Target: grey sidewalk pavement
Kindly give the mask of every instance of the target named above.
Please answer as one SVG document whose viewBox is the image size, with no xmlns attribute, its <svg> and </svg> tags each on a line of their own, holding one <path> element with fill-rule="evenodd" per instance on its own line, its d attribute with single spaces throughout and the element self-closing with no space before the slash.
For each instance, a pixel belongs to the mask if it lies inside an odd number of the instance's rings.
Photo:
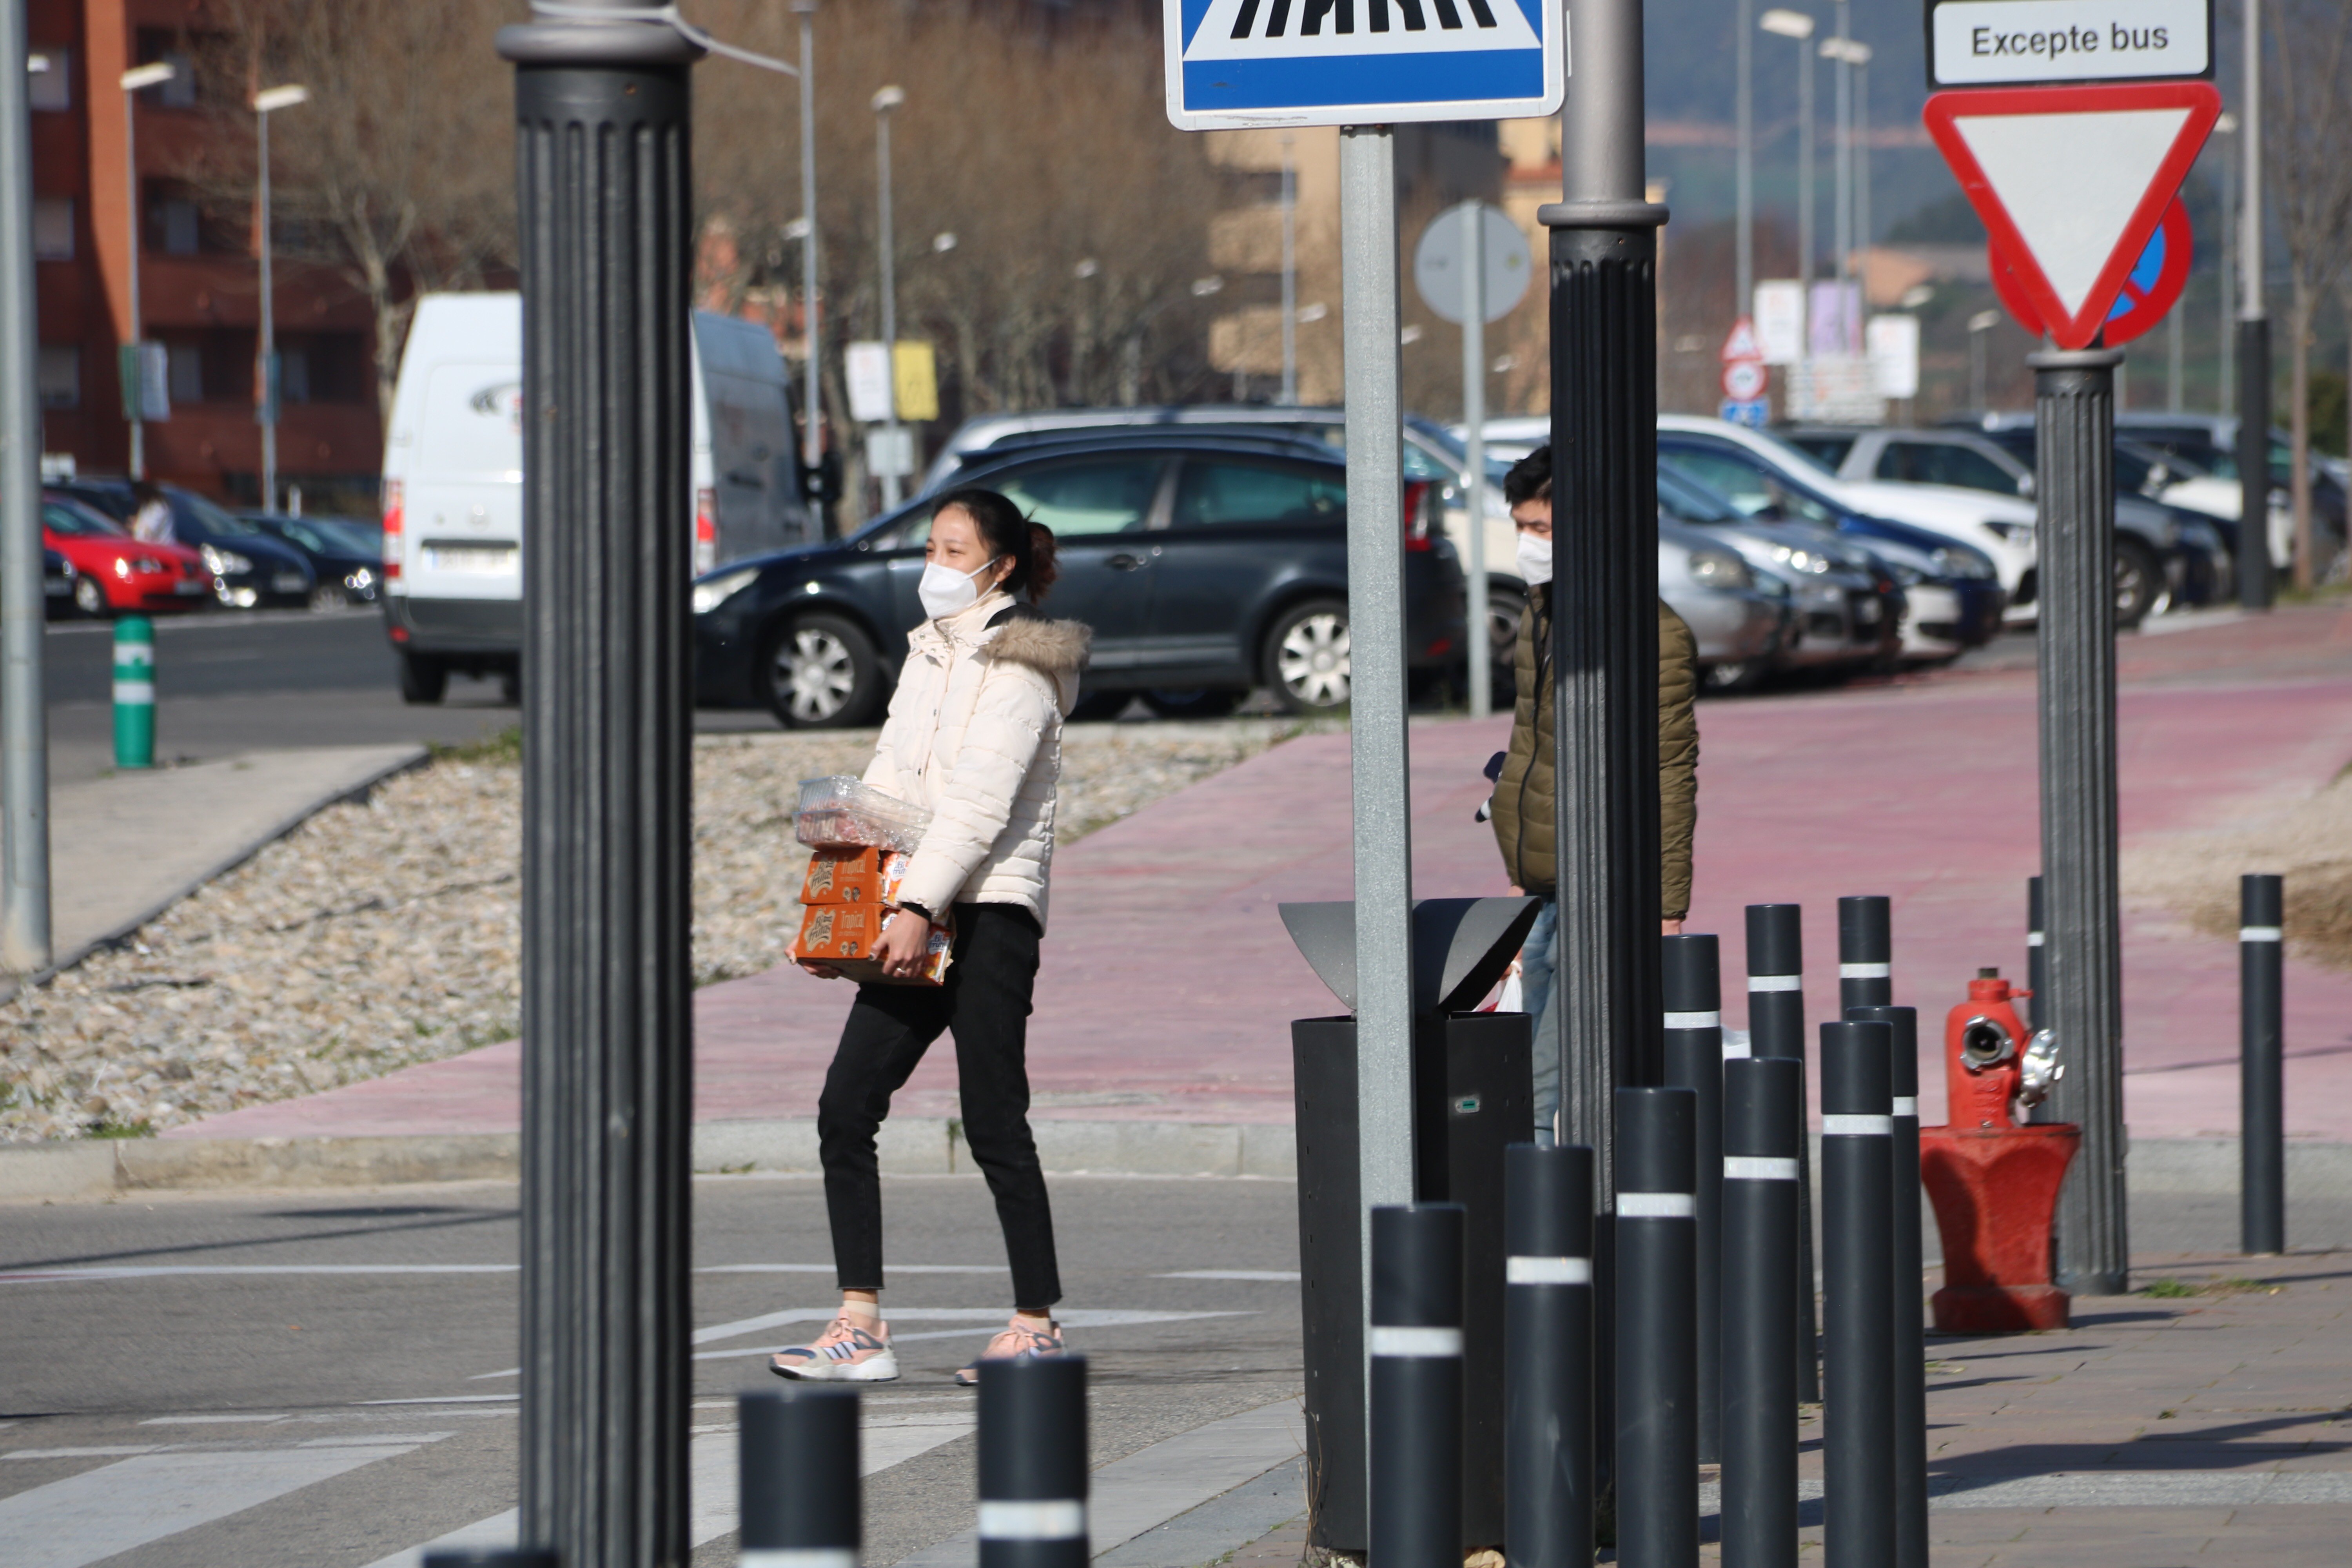
<svg viewBox="0 0 2352 1568">
<path fill-rule="evenodd" d="M 251 752 L 233 758 L 58 783 L 50 792 L 53 966 L 67 968 L 95 947 L 131 931 L 195 888 L 241 862 L 325 806 L 363 792 L 378 781 L 424 760 L 425 747 L 406 743 Z M 0 997 L 13 993 L 15 981 L 0 976 Z"/>
</svg>

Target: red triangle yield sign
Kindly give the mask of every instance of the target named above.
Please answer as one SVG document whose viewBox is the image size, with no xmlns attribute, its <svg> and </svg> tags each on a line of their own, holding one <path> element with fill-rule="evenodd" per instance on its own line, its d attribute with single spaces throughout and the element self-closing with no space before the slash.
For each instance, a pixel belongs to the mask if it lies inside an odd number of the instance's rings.
<svg viewBox="0 0 2352 1568">
<path fill-rule="evenodd" d="M 2088 347 L 2206 141 L 2222 107 L 2219 92 L 2209 81 L 2191 81 L 1949 91 L 1931 96 L 1924 110 L 1925 124 L 2033 307 L 2060 348 Z"/>
</svg>

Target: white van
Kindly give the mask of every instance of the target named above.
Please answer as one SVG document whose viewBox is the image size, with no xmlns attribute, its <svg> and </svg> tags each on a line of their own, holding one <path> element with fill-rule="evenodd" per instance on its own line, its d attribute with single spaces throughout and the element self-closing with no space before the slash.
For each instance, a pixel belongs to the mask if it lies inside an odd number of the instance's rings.
<svg viewBox="0 0 2352 1568">
<path fill-rule="evenodd" d="M 438 702 L 450 672 L 500 676 L 514 684 L 521 652 L 521 309 L 516 292 L 430 294 L 418 300 L 397 381 L 383 469 L 384 605 L 388 634 L 401 658 L 401 688 L 408 702 Z M 772 336 L 758 324 L 696 311 L 691 336 L 691 570 L 697 576 L 726 562 L 816 540 L 821 525 L 801 497 L 794 451 L 789 382 Z"/>
</svg>

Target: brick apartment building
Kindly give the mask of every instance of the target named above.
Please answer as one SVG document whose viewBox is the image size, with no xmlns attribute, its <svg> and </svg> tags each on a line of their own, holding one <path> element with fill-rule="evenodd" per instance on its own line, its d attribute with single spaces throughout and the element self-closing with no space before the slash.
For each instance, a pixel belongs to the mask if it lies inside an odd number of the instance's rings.
<svg viewBox="0 0 2352 1568">
<path fill-rule="evenodd" d="M 146 474 L 222 499 L 257 501 L 261 437 L 257 419 L 258 288 L 255 213 L 225 220 L 216 185 L 208 203 L 190 179 L 212 139 L 228 133 L 213 105 L 245 101 L 247 84 L 202 80 L 191 54 L 205 28 L 201 0 L 29 0 L 28 47 L 48 65 L 30 78 L 43 450 L 89 474 L 127 473 L 131 444 L 118 374 L 118 346 L 131 341 L 131 246 L 137 241 L 142 335 L 167 349 L 169 415 L 145 426 Z M 382 451 L 366 300 L 331 268 L 289 264 L 281 255 L 275 274 L 276 333 L 280 363 L 280 485 L 302 488 L 306 510 L 371 510 Z M 125 69 L 169 58 L 181 68 L 177 79 L 135 93 L 136 214 L 126 161 Z M 299 116 L 332 110 L 308 105 L 278 112 L 274 136 L 299 134 Z"/>
</svg>

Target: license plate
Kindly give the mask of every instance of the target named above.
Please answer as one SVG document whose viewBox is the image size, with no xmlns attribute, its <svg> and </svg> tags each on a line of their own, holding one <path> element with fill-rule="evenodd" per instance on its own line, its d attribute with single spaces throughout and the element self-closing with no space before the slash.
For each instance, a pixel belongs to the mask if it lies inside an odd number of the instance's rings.
<svg viewBox="0 0 2352 1568">
<path fill-rule="evenodd" d="M 173 584 L 172 591 L 177 595 L 193 596 L 207 593 L 210 584 L 201 580 L 195 579 L 184 579 Z"/>
<path fill-rule="evenodd" d="M 275 575 L 272 580 L 272 591 L 282 594 L 303 592 L 306 586 L 305 580 L 298 574 L 283 573 Z"/>
<path fill-rule="evenodd" d="M 519 552 L 511 545 L 478 547 L 427 546 L 424 552 L 424 563 L 428 570 L 456 573 L 504 574 L 514 570 Z"/>
</svg>

